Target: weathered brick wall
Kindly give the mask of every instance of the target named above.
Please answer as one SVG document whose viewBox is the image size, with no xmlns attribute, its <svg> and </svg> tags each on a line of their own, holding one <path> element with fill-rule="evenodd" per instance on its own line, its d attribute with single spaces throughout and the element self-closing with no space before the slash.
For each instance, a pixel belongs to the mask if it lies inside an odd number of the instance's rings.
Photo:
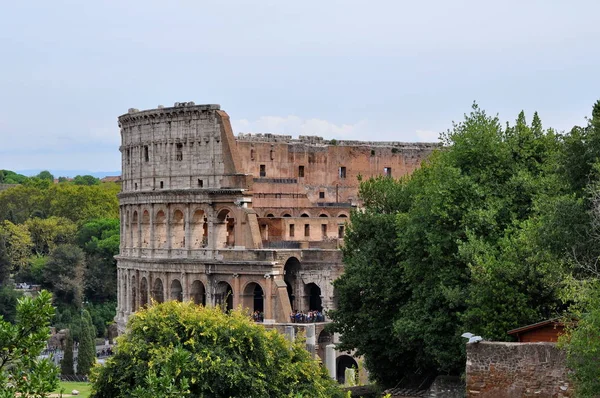
<svg viewBox="0 0 600 398">
<path fill-rule="evenodd" d="M 555 343 L 521 343 L 481 342 L 474 344 L 467 344 L 466 385 L 467 397 L 511 398 L 522 397 L 573 397 L 573 389 L 568 380 L 564 352 L 556 347 Z"/>
</svg>

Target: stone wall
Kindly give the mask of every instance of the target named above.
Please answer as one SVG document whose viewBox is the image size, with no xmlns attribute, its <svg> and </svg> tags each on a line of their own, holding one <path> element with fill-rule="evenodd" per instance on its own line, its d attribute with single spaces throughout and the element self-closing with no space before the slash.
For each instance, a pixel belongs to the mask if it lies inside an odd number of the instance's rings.
<svg viewBox="0 0 600 398">
<path fill-rule="evenodd" d="M 482 342 L 474 344 L 467 344 L 466 382 L 467 397 L 489 397 L 496 398 L 531 397 L 574 397 L 573 389 L 568 380 L 564 353 L 553 343 L 520 343 Z"/>
</svg>

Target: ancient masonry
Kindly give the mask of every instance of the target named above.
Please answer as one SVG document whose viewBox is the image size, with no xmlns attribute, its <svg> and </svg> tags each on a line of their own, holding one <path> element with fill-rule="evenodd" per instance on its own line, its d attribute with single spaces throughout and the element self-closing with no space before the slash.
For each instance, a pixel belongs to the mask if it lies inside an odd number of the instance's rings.
<svg viewBox="0 0 600 398">
<path fill-rule="evenodd" d="M 244 307 L 261 313 L 265 324 L 290 332 L 290 315 L 291 311 L 328 310 L 335 307 L 336 295 L 331 283 L 344 271 L 339 250 L 351 209 L 361 206 L 358 196 L 358 177 L 387 176 L 396 178 L 411 173 L 437 145 L 424 143 L 370 142 L 324 140 L 320 137 L 304 136 L 294 139 L 289 136 L 266 134 L 234 136 L 227 113 L 217 105 L 197 105 L 187 102 L 145 111 L 131 110 L 118 118 L 122 140 L 122 191 L 119 196 L 121 224 L 121 248 L 118 257 L 118 304 L 116 320 L 120 331 L 124 330 L 129 315 L 153 300 L 188 300 L 207 305 L 222 305 L 228 308 Z M 307 331 L 308 341 L 324 362 L 335 360 L 341 371 L 354 361 L 350 356 L 326 353 L 326 347 L 336 338 L 323 331 L 323 323 L 316 323 Z"/>
</svg>

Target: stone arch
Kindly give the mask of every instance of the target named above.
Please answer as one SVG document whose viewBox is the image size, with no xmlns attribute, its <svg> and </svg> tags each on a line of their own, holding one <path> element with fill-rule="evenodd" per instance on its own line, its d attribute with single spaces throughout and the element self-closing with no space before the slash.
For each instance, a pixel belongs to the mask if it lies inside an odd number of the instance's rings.
<svg viewBox="0 0 600 398">
<path fill-rule="evenodd" d="M 327 214 L 323 213 L 322 213 L 318 216 L 321 217 L 329 217 Z"/>
<path fill-rule="evenodd" d="M 186 243 L 185 240 L 185 219 L 184 214 L 181 210 L 177 209 L 173 212 L 173 218 L 171 224 L 172 248 L 176 249 L 179 248 L 185 248 Z"/>
<path fill-rule="evenodd" d="M 351 368 L 355 369 L 355 372 L 358 372 L 358 363 L 351 356 L 347 355 L 341 355 L 336 358 L 336 378 L 339 384 L 346 384 L 345 373 L 346 369 Z"/>
<path fill-rule="evenodd" d="M 152 298 L 158 303 L 163 303 L 164 301 L 164 289 L 162 280 L 160 278 L 156 278 L 153 285 L 152 294 Z"/>
<path fill-rule="evenodd" d="M 170 291 L 170 299 L 172 300 L 179 301 L 179 302 L 183 301 L 183 291 L 182 286 L 180 281 L 176 279 L 175 279 L 171 282 Z"/>
<path fill-rule="evenodd" d="M 130 238 L 131 246 L 135 248 L 139 247 L 139 239 L 138 232 L 140 227 L 139 224 L 139 220 L 138 213 L 137 211 L 133 211 L 131 223 L 132 224 L 132 228 L 130 228 L 130 232 L 131 236 Z"/>
<path fill-rule="evenodd" d="M 333 337 L 331 333 L 324 329 L 319 333 L 317 340 L 317 354 L 321 359 L 322 362 L 325 362 L 326 348 L 326 346 L 333 343 Z"/>
<path fill-rule="evenodd" d="M 233 296 L 234 292 L 230 284 L 224 281 L 221 281 L 216 285 L 214 297 L 215 301 L 215 305 L 220 306 L 225 310 L 229 311 L 233 309 Z"/>
<path fill-rule="evenodd" d="M 299 276 L 299 272 L 301 267 L 300 261 L 295 257 L 289 257 L 284 266 L 284 281 L 286 284 L 289 299 L 292 310 L 299 309 L 296 307 L 300 304 L 297 300 L 298 296 L 298 284 L 302 282 Z"/>
<path fill-rule="evenodd" d="M 190 300 L 196 304 L 206 306 L 206 291 L 203 283 L 199 280 L 195 280 L 192 284 L 190 290 Z"/>
<path fill-rule="evenodd" d="M 305 286 L 305 294 L 307 298 L 308 302 L 308 309 L 312 311 L 321 311 L 323 310 L 321 294 L 321 288 L 315 283 L 310 283 Z"/>
<path fill-rule="evenodd" d="M 301 214 L 301 217 L 309 217 L 311 216 L 307 213 L 305 212 Z"/>
<path fill-rule="evenodd" d="M 136 278 L 135 276 L 131 276 L 131 310 L 132 312 L 136 312 L 138 308 L 137 307 L 137 289 Z"/>
<path fill-rule="evenodd" d="M 255 282 L 250 282 L 243 288 L 243 293 L 242 300 L 244 308 L 248 308 L 253 313 L 257 312 L 264 313 L 264 291 L 262 287 L 259 283 Z"/>
<path fill-rule="evenodd" d="M 150 232 L 151 228 L 150 221 L 150 213 L 146 210 L 144 210 L 142 214 L 142 218 L 141 222 L 142 228 L 142 242 L 141 247 L 146 248 L 150 247 Z"/>
<path fill-rule="evenodd" d="M 232 247 L 235 246 L 235 220 L 233 216 L 233 212 L 227 208 L 222 208 L 217 214 L 217 236 L 218 248 Z"/>
<path fill-rule="evenodd" d="M 162 249 L 167 249 L 167 233 L 166 216 L 164 210 L 158 210 L 155 217 L 154 224 L 154 229 L 155 237 L 154 235 L 155 243 L 155 248 Z"/>
<path fill-rule="evenodd" d="M 292 217 L 291 214 L 290 214 L 286 212 L 287 213 L 283 213 L 282 217 L 286 217 L 287 218 Z"/>
<path fill-rule="evenodd" d="M 348 218 L 348 215 L 345 213 L 339 213 L 338 216 L 338 218 Z"/>
<path fill-rule="evenodd" d="M 274 214 L 270 213 L 265 216 L 269 218 L 274 218 Z"/>
<path fill-rule="evenodd" d="M 196 209 L 193 215 L 191 224 L 192 248 L 195 249 L 199 249 L 207 246 L 208 240 L 208 227 L 207 218 L 204 211 L 200 209 Z"/>
<path fill-rule="evenodd" d="M 140 280 L 140 306 L 143 307 L 147 305 L 148 303 L 148 286 L 147 279 L 143 276 Z"/>
</svg>

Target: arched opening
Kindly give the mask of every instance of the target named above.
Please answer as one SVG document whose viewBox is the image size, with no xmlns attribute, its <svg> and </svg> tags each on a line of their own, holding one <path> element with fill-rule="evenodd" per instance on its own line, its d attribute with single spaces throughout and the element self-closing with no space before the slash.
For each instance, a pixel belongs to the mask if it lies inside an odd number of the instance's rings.
<svg viewBox="0 0 600 398">
<path fill-rule="evenodd" d="M 292 310 L 297 310 L 296 293 L 297 295 L 298 274 L 300 270 L 300 264 L 299 260 L 295 257 L 290 257 L 286 262 L 284 268 L 284 280 L 286 284 L 289 299 Z"/>
<path fill-rule="evenodd" d="M 156 278 L 153 285 L 152 294 L 153 299 L 158 303 L 163 303 L 164 301 L 164 292 L 163 283 L 161 279 L 160 278 Z"/>
<path fill-rule="evenodd" d="M 222 281 L 217 284 L 216 289 L 215 296 L 214 294 L 215 300 L 215 305 L 220 307 L 227 311 L 233 310 L 233 290 L 229 283 Z"/>
<path fill-rule="evenodd" d="M 133 214 L 131 224 L 132 222 L 132 228 L 130 228 L 130 237 L 131 247 L 135 248 L 139 247 L 138 235 L 139 229 L 140 228 L 139 223 L 138 212 L 134 210 Z"/>
<path fill-rule="evenodd" d="M 179 248 L 185 248 L 185 222 L 183 212 L 177 209 L 173 214 L 173 218 L 171 227 L 172 239 L 172 247 L 176 249 Z"/>
<path fill-rule="evenodd" d="M 202 282 L 198 280 L 196 280 L 192 283 L 190 291 L 190 297 L 192 301 L 196 304 L 205 306 L 206 304 L 206 295 L 205 288 Z"/>
<path fill-rule="evenodd" d="M 356 375 L 358 372 L 358 365 L 356 361 L 352 357 L 348 355 L 342 355 L 336 358 L 336 378 L 339 384 L 346 384 L 346 375 L 345 373 L 347 368 L 355 369 Z"/>
<path fill-rule="evenodd" d="M 346 218 L 349 216 L 345 215 L 347 214 L 341 213 L 337 216 L 340 218 Z"/>
<path fill-rule="evenodd" d="M 282 215 L 284 216 L 282 217 L 290 217 L 292 216 L 288 213 L 286 213 Z"/>
<path fill-rule="evenodd" d="M 203 210 L 195 210 L 192 220 L 192 248 L 199 249 L 207 246 L 208 240 L 208 227 L 207 220 L 205 214 Z"/>
<path fill-rule="evenodd" d="M 306 294 L 308 297 L 309 311 L 322 311 L 323 307 L 322 306 L 321 291 L 320 287 L 313 283 L 309 283 L 305 288 L 306 290 Z"/>
<path fill-rule="evenodd" d="M 322 362 L 325 362 L 326 346 L 332 343 L 333 341 L 333 336 L 328 331 L 324 330 L 323 330 L 319 333 L 317 343 L 318 345 L 317 354 L 321 359 Z"/>
<path fill-rule="evenodd" d="M 137 309 L 137 289 L 136 280 L 135 276 L 131 276 L 131 311 L 136 313 Z"/>
<path fill-rule="evenodd" d="M 304 213 L 300 216 L 303 217 L 310 217 L 307 213 Z"/>
<path fill-rule="evenodd" d="M 142 242 L 141 247 L 146 248 L 150 247 L 150 215 L 148 211 L 146 210 L 145 209 L 142 215 Z"/>
<path fill-rule="evenodd" d="M 328 217 L 328 215 L 323 213 L 324 214 L 320 214 L 319 217 Z"/>
<path fill-rule="evenodd" d="M 148 285 L 146 277 L 142 277 L 140 281 L 140 306 L 143 307 L 147 305 L 148 303 Z"/>
<path fill-rule="evenodd" d="M 268 213 L 266 217 L 271 218 L 273 218 L 275 216 L 271 213 L 269 213 L 269 215 Z"/>
<path fill-rule="evenodd" d="M 218 221 L 217 236 L 220 247 L 231 247 L 235 246 L 235 220 L 231 212 L 227 209 L 222 209 L 218 214 L 217 219 Z"/>
<path fill-rule="evenodd" d="M 155 248 L 162 249 L 167 249 L 167 239 L 166 218 L 165 213 L 161 210 L 159 210 L 156 215 L 154 224 L 155 230 Z"/>
<path fill-rule="evenodd" d="M 179 301 L 179 302 L 183 301 L 183 295 L 182 286 L 179 280 L 175 279 L 174 279 L 171 284 L 170 291 L 170 299 L 172 300 Z"/>
<path fill-rule="evenodd" d="M 244 307 L 249 309 L 254 315 L 254 320 L 262 320 L 262 314 L 264 311 L 264 293 L 262 287 L 257 283 L 253 282 L 246 285 L 244 290 L 243 305 Z"/>
</svg>

